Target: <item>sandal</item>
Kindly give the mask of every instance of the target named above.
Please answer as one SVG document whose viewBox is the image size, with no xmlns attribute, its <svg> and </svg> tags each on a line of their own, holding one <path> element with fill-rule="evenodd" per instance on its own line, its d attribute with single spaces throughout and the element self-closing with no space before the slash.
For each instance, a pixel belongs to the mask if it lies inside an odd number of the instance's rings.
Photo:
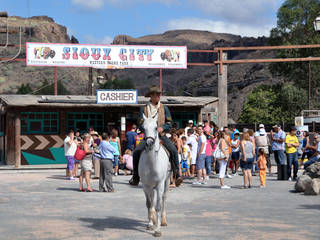
<svg viewBox="0 0 320 240">
<path fill-rule="evenodd" d="M 94 190 L 92 189 L 87 189 L 86 192 L 94 192 Z"/>
</svg>

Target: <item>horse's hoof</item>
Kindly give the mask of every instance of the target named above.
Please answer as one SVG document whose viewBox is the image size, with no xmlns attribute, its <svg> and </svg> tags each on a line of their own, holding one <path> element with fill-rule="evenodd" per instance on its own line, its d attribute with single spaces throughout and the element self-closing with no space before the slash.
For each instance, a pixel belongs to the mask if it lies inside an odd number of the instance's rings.
<svg viewBox="0 0 320 240">
<path fill-rule="evenodd" d="M 162 235 L 162 233 L 160 232 L 156 232 L 152 235 L 154 235 L 154 237 L 161 237 Z"/>
<path fill-rule="evenodd" d="M 153 230 L 153 226 L 151 225 L 147 225 L 146 230 Z"/>
<path fill-rule="evenodd" d="M 160 224 L 162 225 L 160 226 L 167 226 L 167 223 L 165 222 Z"/>
</svg>

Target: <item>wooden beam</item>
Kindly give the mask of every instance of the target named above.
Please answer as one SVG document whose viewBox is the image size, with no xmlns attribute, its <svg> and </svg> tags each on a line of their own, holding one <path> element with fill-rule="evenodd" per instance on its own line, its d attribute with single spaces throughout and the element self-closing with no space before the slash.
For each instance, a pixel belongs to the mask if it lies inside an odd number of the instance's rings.
<svg viewBox="0 0 320 240">
<path fill-rule="evenodd" d="M 306 58 L 284 58 L 266 59 L 249 59 L 231 60 L 225 60 L 221 62 L 220 61 L 216 61 L 213 63 L 218 64 L 227 64 L 246 63 L 262 63 L 281 62 L 288 62 L 307 61 L 320 61 L 320 57 L 308 57 Z"/>
<path fill-rule="evenodd" d="M 215 50 L 220 51 L 218 50 L 227 51 L 234 51 L 253 50 L 271 50 L 288 49 L 292 49 L 311 48 L 320 48 L 320 44 L 314 44 L 312 45 L 291 45 L 273 46 L 262 46 L 244 47 L 218 47 L 213 50 Z"/>
</svg>

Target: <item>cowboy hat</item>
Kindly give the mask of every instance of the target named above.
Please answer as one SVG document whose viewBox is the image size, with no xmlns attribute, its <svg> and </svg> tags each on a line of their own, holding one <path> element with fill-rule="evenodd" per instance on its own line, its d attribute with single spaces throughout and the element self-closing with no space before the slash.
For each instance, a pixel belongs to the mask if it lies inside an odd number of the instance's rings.
<svg viewBox="0 0 320 240">
<path fill-rule="evenodd" d="M 153 93 L 161 93 L 160 88 L 158 86 L 154 85 L 150 87 L 148 91 L 145 95 L 145 97 L 151 97 L 149 96 Z"/>
</svg>

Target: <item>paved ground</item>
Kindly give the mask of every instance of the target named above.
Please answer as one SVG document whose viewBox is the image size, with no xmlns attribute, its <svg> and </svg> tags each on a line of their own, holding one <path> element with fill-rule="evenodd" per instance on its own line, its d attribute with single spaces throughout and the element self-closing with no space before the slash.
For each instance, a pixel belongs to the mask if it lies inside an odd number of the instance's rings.
<svg viewBox="0 0 320 240">
<path fill-rule="evenodd" d="M 64 178 L 65 170 L 53 170 L 41 172 L 0 172 L 0 239 L 148 239 L 152 239 L 152 232 L 146 230 L 147 213 L 144 195 L 141 188 L 132 188 L 127 184 L 129 177 L 125 176 L 114 177 L 116 193 L 102 193 L 98 192 L 90 193 L 78 192 L 78 181 L 69 181 Z M 253 180 L 255 187 L 251 189 L 240 189 L 242 182 L 242 177 L 238 176 L 225 181 L 233 188 L 229 190 L 221 190 L 218 186 L 218 179 L 214 178 L 210 179 L 208 185 L 192 186 L 191 180 L 187 180 L 184 186 L 170 191 L 167 203 L 168 227 L 162 228 L 163 235 L 162 239 L 297 239 L 319 239 L 320 231 L 319 225 L 320 203 L 320 196 L 305 196 L 292 191 L 294 183 L 286 181 L 276 181 L 275 177 L 267 179 L 267 187 L 263 189 L 258 188 L 259 184 L 257 177 Z M 98 181 L 93 179 L 93 188 L 98 190 Z"/>
</svg>

